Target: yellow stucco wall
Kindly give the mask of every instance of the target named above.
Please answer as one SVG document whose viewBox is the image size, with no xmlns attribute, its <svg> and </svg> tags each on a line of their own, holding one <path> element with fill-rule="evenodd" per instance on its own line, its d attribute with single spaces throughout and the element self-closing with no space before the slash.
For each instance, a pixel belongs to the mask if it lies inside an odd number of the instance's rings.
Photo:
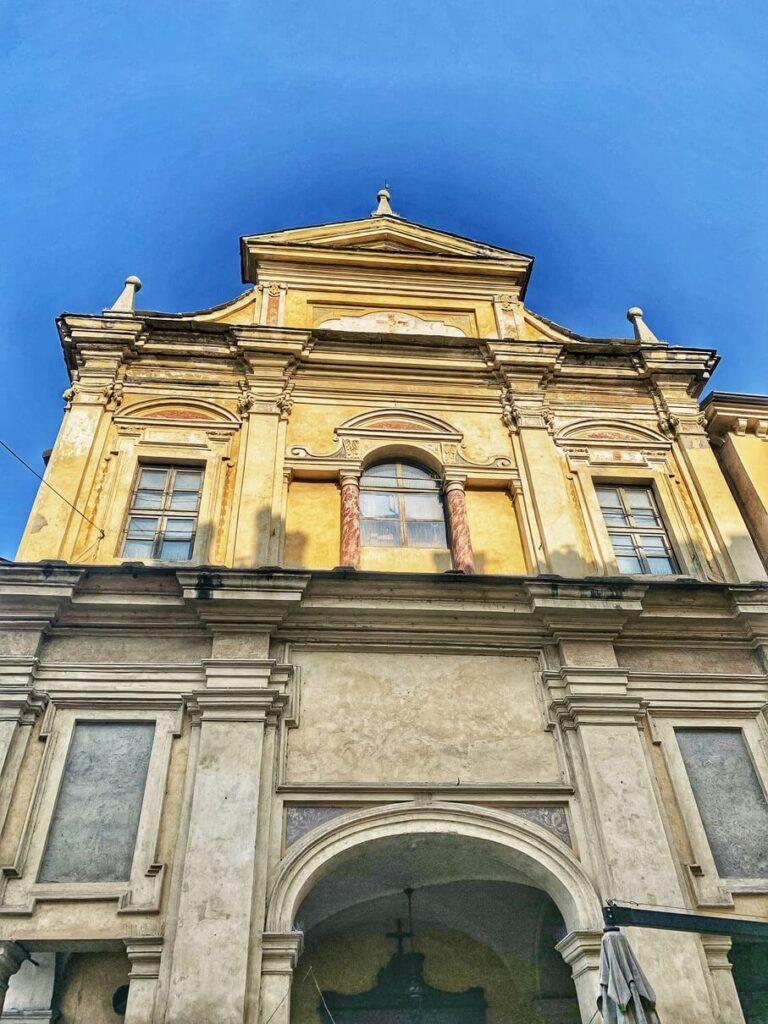
<svg viewBox="0 0 768 1024">
<path fill-rule="evenodd" d="M 289 567 L 303 567 L 317 569 L 333 568 L 340 563 L 340 494 L 338 485 L 334 482 L 314 481 L 292 481 L 288 493 L 284 558 L 284 564 Z"/>
<path fill-rule="evenodd" d="M 493 491 L 478 491 L 466 490 L 467 513 L 474 556 L 476 573 L 522 575 L 527 572 L 519 527 L 510 496 L 507 492 Z"/>
</svg>

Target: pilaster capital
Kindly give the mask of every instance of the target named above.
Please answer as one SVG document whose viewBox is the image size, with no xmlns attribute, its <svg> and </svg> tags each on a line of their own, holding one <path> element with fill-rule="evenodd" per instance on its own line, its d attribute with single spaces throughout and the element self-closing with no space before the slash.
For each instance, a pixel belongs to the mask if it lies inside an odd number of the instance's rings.
<svg viewBox="0 0 768 1024">
<path fill-rule="evenodd" d="M 341 487 L 350 486 L 359 488 L 362 471 L 360 464 L 352 466 L 346 466 L 339 470 L 339 482 Z"/>
<path fill-rule="evenodd" d="M 3 688 L 0 692 L 0 721 L 10 721 L 22 725 L 31 726 L 44 712 L 49 700 L 47 694 L 40 693 L 34 690 L 7 690 Z"/>
<path fill-rule="evenodd" d="M 465 490 L 467 474 L 457 473 L 451 470 L 446 472 L 444 476 L 444 490 L 446 494 L 452 491 L 459 491 L 463 493 Z"/>
<path fill-rule="evenodd" d="M 617 694 L 626 694 L 628 685 L 628 670 L 619 667 L 603 666 L 563 665 L 559 669 L 542 671 L 542 678 L 551 691 L 563 693 L 567 696 L 613 696 Z"/>
<path fill-rule="evenodd" d="M 573 730 L 585 726 L 632 726 L 638 729 L 646 714 L 648 702 L 623 693 L 603 694 L 574 694 L 551 701 L 549 707 L 551 717 L 561 728 Z"/>
<path fill-rule="evenodd" d="M 187 700 L 187 707 L 197 715 L 202 725 L 211 722 L 257 722 L 266 723 L 270 716 L 280 712 L 288 702 L 288 695 L 273 688 L 257 688 L 253 687 L 194 691 Z"/>
<path fill-rule="evenodd" d="M 159 977 L 161 955 L 163 947 L 163 936 L 142 936 L 125 938 L 124 942 L 127 955 L 131 965 L 129 979 L 133 980 L 137 978 L 146 979 L 153 979 Z"/>
<path fill-rule="evenodd" d="M 602 940 L 602 933 L 598 931 L 585 931 L 570 931 L 555 947 L 567 964 L 572 967 L 572 975 L 574 980 L 586 971 L 598 969 L 600 957 Z"/>
<path fill-rule="evenodd" d="M 300 932 L 277 933 L 271 932 L 265 932 L 262 936 L 262 974 L 291 975 L 297 963 L 303 944 L 304 934 Z"/>
<path fill-rule="evenodd" d="M 729 935 L 701 934 L 700 937 L 709 970 L 724 970 L 728 972 L 732 972 L 732 965 L 728 957 L 733 942 Z"/>
</svg>

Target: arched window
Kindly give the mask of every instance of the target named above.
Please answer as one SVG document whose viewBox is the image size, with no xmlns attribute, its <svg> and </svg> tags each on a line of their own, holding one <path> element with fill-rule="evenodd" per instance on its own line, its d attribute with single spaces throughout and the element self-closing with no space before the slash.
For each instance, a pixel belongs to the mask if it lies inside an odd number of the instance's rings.
<svg viewBox="0 0 768 1024">
<path fill-rule="evenodd" d="M 402 547 L 447 548 L 447 539 L 445 517 L 440 479 L 435 474 L 419 464 L 404 460 L 378 462 L 363 472 L 360 482 L 360 520 L 362 545 Z"/>
</svg>

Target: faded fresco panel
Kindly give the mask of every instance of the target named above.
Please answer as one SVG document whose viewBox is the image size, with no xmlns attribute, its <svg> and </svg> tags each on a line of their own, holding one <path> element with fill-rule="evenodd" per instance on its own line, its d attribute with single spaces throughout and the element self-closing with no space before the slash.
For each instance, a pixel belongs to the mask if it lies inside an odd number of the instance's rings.
<svg viewBox="0 0 768 1024">
<path fill-rule="evenodd" d="M 287 780 L 307 782 L 434 783 L 453 785 L 494 782 L 560 782 L 553 738 L 545 729 L 537 699 L 536 660 L 531 658 L 395 653 L 332 652 L 301 650 L 294 652 L 294 660 L 303 669 L 300 726 L 289 733 Z"/>
<path fill-rule="evenodd" d="M 129 880 L 154 732 L 154 723 L 125 723 L 81 722 L 76 725 L 66 760 L 62 782 L 39 877 L 40 882 L 97 882 Z"/>
</svg>

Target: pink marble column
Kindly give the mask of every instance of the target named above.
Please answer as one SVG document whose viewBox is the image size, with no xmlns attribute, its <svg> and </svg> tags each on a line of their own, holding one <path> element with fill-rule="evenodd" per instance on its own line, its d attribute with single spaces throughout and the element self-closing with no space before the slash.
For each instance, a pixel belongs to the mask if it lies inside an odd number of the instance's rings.
<svg viewBox="0 0 768 1024">
<path fill-rule="evenodd" d="M 341 566 L 358 569 L 360 564 L 360 531 L 359 472 L 341 472 L 341 531 L 340 562 Z"/>
<path fill-rule="evenodd" d="M 453 568 L 467 574 L 474 574 L 474 561 L 466 509 L 466 505 L 463 479 L 449 479 L 445 481 L 444 490 L 448 516 Z"/>
</svg>

